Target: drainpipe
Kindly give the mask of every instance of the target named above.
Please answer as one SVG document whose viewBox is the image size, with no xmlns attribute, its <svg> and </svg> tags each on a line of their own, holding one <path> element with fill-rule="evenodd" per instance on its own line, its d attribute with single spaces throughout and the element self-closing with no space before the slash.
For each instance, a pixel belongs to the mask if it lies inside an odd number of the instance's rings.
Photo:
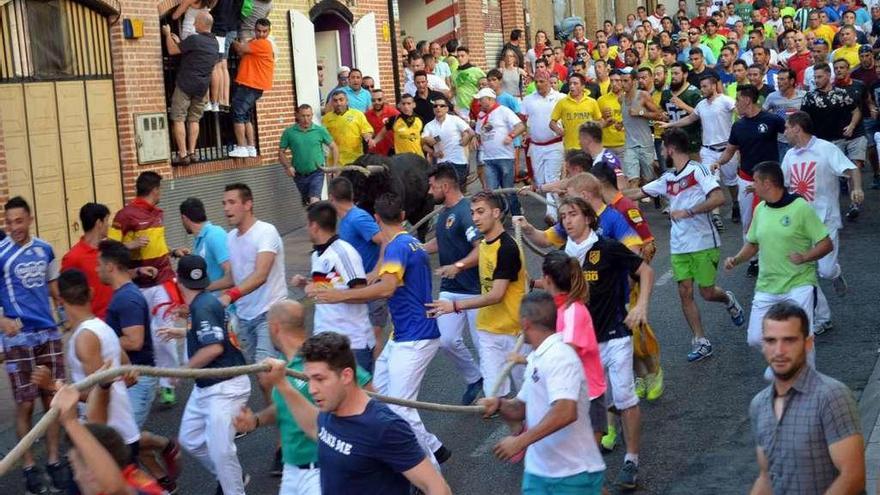
<svg viewBox="0 0 880 495">
<path fill-rule="evenodd" d="M 399 68 L 398 45 L 397 33 L 395 19 L 396 14 L 395 7 L 396 0 L 388 0 L 387 2 L 389 17 L 389 24 L 391 43 L 391 53 L 393 68 L 392 74 L 393 74 L 395 100 L 399 102 L 401 94 L 400 73 Z"/>
</svg>

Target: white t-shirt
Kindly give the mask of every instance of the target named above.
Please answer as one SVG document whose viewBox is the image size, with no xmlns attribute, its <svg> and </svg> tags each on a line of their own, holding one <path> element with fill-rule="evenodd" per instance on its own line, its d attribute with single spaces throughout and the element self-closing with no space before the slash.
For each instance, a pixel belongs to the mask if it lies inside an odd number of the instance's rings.
<svg viewBox="0 0 880 495">
<path fill-rule="evenodd" d="M 457 164 L 467 164 L 467 158 L 461 143 L 462 133 L 470 128 L 468 124 L 460 117 L 449 112 L 442 123 L 436 118 L 424 126 L 422 137 L 440 137 L 440 143 L 439 150 L 443 152 L 443 157 L 437 158 L 438 162 L 449 162 Z"/>
<path fill-rule="evenodd" d="M 101 350 L 101 362 L 111 361 L 113 369 L 120 366 L 122 349 L 118 337 L 112 328 L 103 321 L 94 317 L 84 321 L 77 326 L 68 342 L 68 348 L 65 356 L 73 383 L 86 379 L 86 373 L 76 353 L 76 340 L 85 331 L 91 332 L 99 339 Z M 118 432 L 127 445 L 134 443 L 140 439 L 140 431 L 136 423 L 126 387 L 123 381 L 117 379 L 110 388 L 110 398 L 108 408 L 107 424 Z M 81 414 L 85 410 L 81 408 Z"/>
<path fill-rule="evenodd" d="M 695 114 L 700 118 L 702 126 L 702 144 L 708 146 L 714 145 L 727 142 L 729 138 L 732 125 L 733 112 L 735 107 L 735 100 L 726 95 L 721 94 L 717 94 L 712 100 L 705 98 L 699 102 L 694 109 Z"/>
<path fill-rule="evenodd" d="M 605 464 L 594 439 L 589 414 L 590 403 L 582 364 L 573 348 L 563 342 L 561 334 L 556 333 L 547 337 L 538 348 L 528 355 L 524 383 L 516 398 L 526 404 L 526 423 L 528 428 L 535 428 L 549 412 L 556 400 L 572 400 L 577 402 L 577 418 L 574 422 L 530 445 L 526 451 L 524 471 L 533 475 L 553 478 L 570 476 L 586 472 L 592 473 L 604 471 Z"/>
<path fill-rule="evenodd" d="M 489 113 L 480 112 L 475 129 L 477 134 L 480 138 L 481 158 L 485 160 L 500 159 L 513 159 L 515 156 L 513 143 L 504 144 L 504 140 L 517 124 L 521 123 L 520 119 L 510 108 L 499 105 Z"/>
<path fill-rule="evenodd" d="M 317 285 L 342 290 L 346 290 L 357 284 L 366 284 L 366 276 L 361 256 L 350 243 L 336 237 L 329 245 L 318 247 L 311 253 L 311 269 L 312 281 Z M 376 344 L 369 318 L 368 307 L 366 303 L 337 303 L 335 304 L 315 304 L 314 327 L 314 334 L 329 331 L 339 332 L 349 337 L 352 349 L 364 349 Z"/>
<path fill-rule="evenodd" d="M 662 196 L 668 198 L 670 210 L 685 210 L 705 201 L 709 193 L 720 187 L 713 173 L 700 163 L 692 160 L 678 173 L 673 169 L 667 171 L 657 179 L 642 187 L 643 192 L 653 197 Z M 720 238 L 712 222 L 709 212 L 690 217 L 672 221 L 670 239 L 671 254 L 680 254 L 696 252 L 721 246 Z"/>
<path fill-rule="evenodd" d="M 829 230 L 842 228 L 839 195 L 839 178 L 848 170 L 855 170 L 856 167 L 834 143 L 814 137 L 804 148 L 791 148 L 786 154 L 781 164 L 785 179 L 790 191 L 799 195 L 812 205 L 817 214 Z"/>
<path fill-rule="evenodd" d="M 746 62 L 749 66 L 754 63 L 753 52 L 752 50 L 747 50 L 749 51 L 744 52 L 740 58 Z M 777 51 L 773 49 L 770 49 L 770 65 L 775 66 L 779 64 L 779 55 Z"/>
<path fill-rule="evenodd" d="M 287 297 L 287 288 L 285 278 L 285 267 L 283 242 L 276 228 L 271 224 L 258 220 L 243 235 L 239 235 L 237 227 L 227 234 L 227 240 L 234 283 L 238 285 L 254 272 L 258 253 L 270 252 L 275 254 L 274 262 L 265 282 L 254 291 L 242 297 L 235 302 L 236 313 L 239 318 L 251 321 L 267 311 L 271 305 Z"/>
<path fill-rule="evenodd" d="M 532 93 L 524 98 L 521 105 L 521 113 L 527 117 L 528 134 L 533 142 L 545 142 L 550 141 L 558 137 L 556 133 L 552 131 L 549 126 L 551 114 L 557 102 L 564 98 L 565 95 L 557 91 L 551 89 L 546 97 L 537 92 Z"/>
<path fill-rule="evenodd" d="M 450 88 L 449 88 L 444 79 L 432 73 L 427 74 L 428 89 L 443 93 L 448 92 Z M 416 94 L 417 88 L 413 80 L 409 80 L 405 82 L 404 89 L 404 93 L 406 93 L 414 96 Z"/>
<path fill-rule="evenodd" d="M 804 74 L 804 85 L 808 91 L 816 91 L 816 86 L 814 74 L 814 64 L 805 69 Z M 835 76 L 833 67 L 829 62 L 829 76 L 832 81 L 835 80 Z"/>
</svg>

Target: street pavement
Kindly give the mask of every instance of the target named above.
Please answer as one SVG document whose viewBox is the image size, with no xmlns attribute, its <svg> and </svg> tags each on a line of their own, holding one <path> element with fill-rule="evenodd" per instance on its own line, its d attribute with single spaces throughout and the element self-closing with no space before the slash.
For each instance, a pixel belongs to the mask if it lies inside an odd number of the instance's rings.
<svg viewBox="0 0 880 495">
<path fill-rule="evenodd" d="M 699 302 L 704 326 L 714 345 L 714 357 L 699 363 L 686 363 L 690 334 L 680 308 L 676 287 L 670 272 L 668 245 L 669 220 L 650 204 L 641 204 L 659 245 L 653 266 L 657 276 L 649 316 L 662 348 L 662 360 L 666 381 L 666 393 L 654 403 L 642 402 L 642 438 L 639 494 L 733 494 L 746 492 L 757 474 L 748 410 L 750 399 L 767 384 L 762 377 L 765 364 L 759 352 L 745 345 L 745 328 L 734 327 L 722 305 Z M 876 242 L 880 220 L 874 213 L 880 204 L 880 192 L 867 190 L 866 207 L 857 222 L 848 222 L 841 235 L 841 263 L 851 290 L 845 298 L 836 297 L 829 283 L 822 283 L 833 309 L 835 328 L 817 339 L 817 369 L 846 383 L 859 399 L 877 361 L 879 308 L 877 303 Z M 422 412 L 424 422 L 454 453 L 442 470 L 455 494 L 518 493 L 523 465 L 503 463 L 492 457 L 492 446 L 507 433 L 501 420 L 484 420 L 475 415 Z M 247 493 L 276 494 L 279 480 L 268 475 L 277 438 L 275 428 L 263 428 L 236 441 L 244 470 L 253 476 Z M 442 353 L 431 363 L 421 390 L 420 400 L 457 404 L 465 386 L 451 362 Z M 184 471 L 179 481 L 181 494 L 214 494 L 216 479 L 184 454 Z M 304 229 L 285 235 L 288 275 L 307 272 L 309 245 Z M 180 403 L 169 411 L 156 408 L 146 426 L 157 434 L 176 435 L 189 384 L 181 385 Z M 718 284 L 735 293 L 748 311 L 755 281 L 746 277 L 744 265 L 731 272 L 720 271 Z M 10 407 L 0 407 L 0 454 L 7 452 L 15 443 Z M 726 221 L 728 228 L 723 234 L 722 257 L 734 255 L 741 245 L 740 227 Z M 606 456 L 608 488 L 614 493 L 613 483 L 623 460 L 624 447 L 620 444 L 614 452 Z M 22 493 L 21 475 L 14 472 L 0 479 L 0 489 L 7 493 Z M 524 201 L 528 217 L 537 226 L 544 210 L 532 200 Z M 529 251 L 526 264 L 532 277 L 540 271 L 540 258 Z M 265 404 L 256 386 L 250 404 L 256 408 Z M 10 397 L 6 380 L 2 380 L 1 396 Z M 880 453 L 880 443 L 873 443 L 874 450 Z M 866 433 L 875 428 L 872 419 Z M 302 297 L 302 293 L 292 292 L 292 297 Z M 880 433 L 873 440 L 880 442 Z"/>
</svg>

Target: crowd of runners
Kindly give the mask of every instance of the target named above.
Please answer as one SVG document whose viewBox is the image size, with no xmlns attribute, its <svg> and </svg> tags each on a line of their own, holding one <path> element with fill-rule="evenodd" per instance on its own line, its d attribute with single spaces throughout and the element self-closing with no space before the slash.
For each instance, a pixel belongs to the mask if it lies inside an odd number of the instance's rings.
<svg viewBox="0 0 880 495">
<path fill-rule="evenodd" d="M 280 494 L 468 493 L 467 487 L 448 487 L 441 467 L 453 454 L 421 419 L 418 410 L 372 400 L 363 390 L 415 400 L 431 360 L 440 353 L 453 361 L 460 376 L 446 382 L 462 391 L 461 404 L 482 404 L 486 418 L 501 417 L 511 430 L 493 449 L 499 459 L 524 462 L 523 493 L 603 493 L 609 483 L 634 490 L 639 483 L 641 402 L 661 399 L 665 385 L 659 345 L 650 322 L 655 252 L 667 249 L 691 343 L 688 355 L 663 357 L 698 362 L 714 355 L 694 297 L 715 303 L 766 357 L 768 388 L 755 397 L 750 410 L 760 472 L 751 493 L 859 493 L 865 485 L 863 442 L 853 396 L 841 383 L 815 370 L 814 336 L 833 329 L 830 306 L 818 279 L 829 279 L 838 298 L 849 290 L 839 264 L 840 228 L 859 217 L 863 200 L 862 168 L 873 171 L 872 189 L 880 188 L 877 153 L 880 44 L 880 4 L 818 0 L 791 3 L 743 0 L 702 4 L 692 13 L 682 0 L 671 17 L 662 4 L 649 14 L 643 6 L 624 23 L 607 22 L 589 38 L 581 23 L 561 42 L 539 30 L 530 46 L 516 29 L 491 71 L 470 64 L 468 47 L 404 39 L 407 73 L 404 93 L 397 105 L 357 69 L 342 68 L 324 109 L 299 106 L 296 124 L 283 132 L 278 157 L 308 206 L 306 231 L 312 246 L 310 273 L 286 274 L 284 245 L 276 227 L 255 217 L 255 196 L 245 183 L 228 184 L 220 194 L 229 231 L 208 221 L 204 203 L 218 198 L 188 198 L 179 205 L 179 220 L 193 239 L 191 246 L 167 246 L 159 174 L 144 171 L 136 180 L 136 197 L 117 213 L 96 202 L 81 206 L 80 222 L 86 234 L 62 257 L 32 233 L 32 207 L 19 196 L 5 203 L 5 238 L 0 243 L 2 348 L 16 406 L 16 433 L 28 433 L 37 399 L 61 415 L 46 434 L 45 473 L 30 452 L 22 458 L 26 493 L 141 494 L 176 493 L 182 450 L 217 478 L 216 494 L 244 494 L 249 480 L 238 459 L 235 437 L 272 424 L 279 428 L 272 471 L 281 477 Z M 440 210 L 428 241 L 408 234 L 400 195 L 383 193 L 368 212 L 353 202 L 357 192 L 346 177 L 325 176 L 321 166 L 350 163 L 366 153 L 418 153 L 430 162 L 429 191 Z M 251 401 L 250 378 L 198 378 L 187 399 L 176 438 L 165 438 L 144 429 L 154 401 L 173 408 L 179 399 L 175 380 L 133 375 L 80 392 L 69 385 L 98 371 L 128 363 L 169 368 L 220 368 L 265 361 L 272 369 L 256 379 L 262 398 Z M 716 283 L 719 270 L 739 267 L 756 282 L 750 305 Z M 494 192 L 520 183 L 521 191 L 544 197 L 537 226 L 527 221 L 517 194 Z M 728 223 L 741 224 L 742 247 L 722 261 L 719 235 Z M 530 280 L 524 249 L 512 231 L 542 250 L 539 277 Z M 626 450 L 622 469 L 609 477 L 602 456 L 619 445 Z M 669 220 L 649 227 L 644 209 L 661 209 Z M 669 224 L 669 246 L 656 246 L 652 231 Z M 314 307 L 289 299 L 289 287 L 301 287 Z M 285 376 L 286 368 L 306 373 L 309 382 Z M 61 452 L 62 426 L 71 449 Z M 313 325 L 306 329 L 306 311 L 314 311 Z"/>
</svg>

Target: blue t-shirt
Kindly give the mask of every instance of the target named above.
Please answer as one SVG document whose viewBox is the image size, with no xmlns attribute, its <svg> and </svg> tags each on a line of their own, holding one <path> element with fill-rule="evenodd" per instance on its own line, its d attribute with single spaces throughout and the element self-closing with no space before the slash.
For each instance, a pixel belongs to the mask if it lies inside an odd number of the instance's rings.
<svg viewBox="0 0 880 495">
<path fill-rule="evenodd" d="M 339 221 L 337 229 L 337 234 L 340 238 L 353 246 L 361 255 L 364 266 L 365 272 L 371 272 L 375 267 L 378 260 L 379 248 L 372 240 L 375 235 L 380 232 L 379 226 L 373 218 L 364 210 L 354 205 Z"/>
<path fill-rule="evenodd" d="M 189 305 L 191 326 L 187 334 L 187 354 L 190 359 L 203 347 L 214 344 L 223 344 L 223 353 L 202 368 L 221 368 L 244 365 L 245 361 L 234 333 L 229 333 L 227 323 L 225 309 L 214 294 L 203 291 L 197 295 Z M 216 384 L 234 377 L 209 379 L 205 378 L 195 380 L 196 386 L 202 388 Z"/>
<path fill-rule="evenodd" d="M 621 213 L 612 208 L 605 206 L 598 218 L 598 227 L 596 231 L 597 235 L 607 237 L 615 240 L 629 247 L 642 244 L 641 239 L 636 232 L 626 220 Z M 557 222 L 554 226 L 554 232 L 558 239 L 564 241 L 567 237 L 567 233 L 561 222 Z"/>
<path fill-rule="evenodd" d="M 470 200 L 463 197 L 458 203 L 450 208 L 444 208 L 438 216 L 435 228 L 440 265 L 450 265 L 464 258 L 474 249 L 473 242 L 478 240 L 483 236 L 473 223 L 470 208 Z M 469 269 L 462 271 L 453 279 L 445 278 L 441 280 L 441 291 L 465 294 L 480 294 L 479 276 L 477 266 Z"/>
<path fill-rule="evenodd" d="M 142 349 L 135 351 L 126 351 L 132 364 L 152 366 L 155 364 L 150 325 L 150 313 L 147 301 L 133 282 L 128 282 L 113 292 L 105 317 L 105 321 L 115 332 L 118 336 L 122 336 L 122 330 L 127 327 L 138 326 L 144 326 L 144 336 Z"/>
<path fill-rule="evenodd" d="M 342 417 L 330 413 L 320 412 L 317 419 L 318 435 L 318 461 L 321 468 L 320 473 L 322 493 L 337 495 L 409 495 L 412 486 L 402 473 L 415 467 L 426 458 L 425 452 L 421 449 L 409 424 L 385 405 L 375 400 L 370 400 L 362 414 Z"/>
<path fill-rule="evenodd" d="M 348 106 L 365 113 L 370 107 L 372 102 L 372 97 L 370 92 L 362 87 L 357 93 L 349 86 L 345 86 L 342 90 L 348 97 Z"/>
<path fill-rule="evenodd" d="M 58 276 L 58 261 L 51 246 L 41 239 L 35 237 L 23 245 L 17 244 L 9 236 L 0 242 L 0 266 L 2 270 L 3 287 L 0 291 L 0 301 L 5 318 L 20 319 L 23 331 L 17 337 L 5 337 L 6 346 L 36 345 L 41 342 L 26 342 L 27 336 L 21 334 L 30 333 L 38 330 L 57 329 L 49 293 L 49 282 Z"/>
<path fill-rule="evenodd" d="M 436 319 L 428 318 L 426 304 L 432 302 L 432 274 L 428 255 L 418 240 L 405 232 L 400 232 L 386 245 L 383 264 L 380 268 L 379 274 L 391 273 L 397 277 L 398 286 L 388 301 L 388 307 L 394 327 L 394 341 L 401 342 L 440 338 Z"/>
<path fill-rule="evenodd" d="M 211 222 L 206 222 L 194 240 L 193 249 L 193 253 L 198 255 L 205 259 L 207 265 L 208 277 L 211 282 L 221 279 L 225 273 L 221 265 L 229 260 L 229 253 L 226 240 L 227 234 L 223 228 L 212 224 Z"/>
</svg>

